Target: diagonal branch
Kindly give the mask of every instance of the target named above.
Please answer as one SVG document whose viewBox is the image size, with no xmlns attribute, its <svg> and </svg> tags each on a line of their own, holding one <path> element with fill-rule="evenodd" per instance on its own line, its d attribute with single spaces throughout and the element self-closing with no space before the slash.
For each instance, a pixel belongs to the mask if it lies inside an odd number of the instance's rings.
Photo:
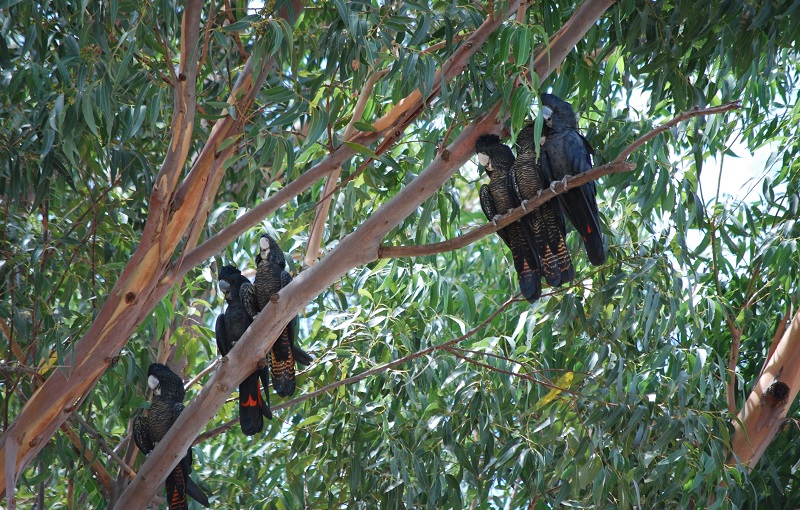
<svg viewBox="0 0 800 510">
<path fill-rule="evenodd" d="M 85 462 L 89 465 L 105 496 L 108 497 L 112 492 L 112 478 L 97 456 L 84 444 L 82 444 L 80 436 L 65 422 L 60 427 L 62 432 L 72 444 L 73 448 L 82 455 Z"/>
<path fill-rule="evenodd" d="M 683 113 L 678 115 L 669 121 L 642 136 L 623 150 L 615 159 L 614 162 L 620 162 L 627 159 L 634 151 L 663 132 L 690 118 L 700 116 L 719 114 L 734 110 L 741 109 L 741 101 L 733 101 L 718 106 L 702 109 L 695 107 Z"/>
<path fill-rule="evenodd" d="M 728 374 L 728 378 L 726 386 L 726 395 L 728 410 L 732 415 L 738 414 L 736 407 L 735 389 L 736 373 L 736 368 L 740 347 L 742 333 L 742 329 L 736 326 L 732 319 L 726 318 L 731 335 L 731 348 L 729 356 L 728 366 L 727 370 Z"/>
<path fill-rule="evenodd" d="M 192 140 L 196 101 L 195 91 L 200 18 L 203 6 L 201 0 L 189 0 L 183 12 L 181 39 L 181 60 L 175 85 L 171 140 L 150 197 L 148 217 L 140 243 L 90 327 L 74 347 L 73 362 L 53 373 L 30 399 L 0 440 L 0 463 L 4 468 L 0 477 L 0 484 L 9 502 L 13 503 L 16 478 L 40 451 L 62 423 L 75 411 L 128 340 L 140 321 L 171 288 L 170 261 L 196 219 L 204 217 L 221 178 L 220 166 L 214 164 L 216 158 L 229 153 L 216 150 L 226 138 L 234 134 L 242 125 L 229 117 L 216 123 L 208 143 L 183 181 L 178 185 Z M 267 65 L 258 77 L 252 77 L 252 63 L 246 63 L 230 101 L 238 107 L 237 111 L 246 111 L 267 75 Z"/>
<path fill-rule="evenodd" d="M 320 179 L 327 176 L 355 155 L 356 151 L 350 145 L 342 144 L 336 148 L 322 160 L 272 196 L 243 215 L 189 253 L 179 266 L 173 266 L 176 279 L 220 251 L 246 231 L 298 195 L 312 186 Z M 372 124 L 378 130 L 374 132 L 359 132 L 346 141 L 367 147 L 377 141 L 391 129 L 391 133 L 385 136 L 382 146 L 392 143 L 398 139 L 403 130 L 422 112 L 422 100 L 418 88 L 413 93 L 402 100 L 384 116 Z M 465 70 L 469 61 L 481 46 L 502 24 L 503 20 L 490 18 L 474 31 L 443 65 L 437 73 L 433 89 L 425 100 L 429 101 L 441 91 L 441 79 L 449 81 Z M 514 0 L 509 7 L 508 13 L 513 13 L 520 0 Z M 611 0 L 602 0 L 610 4 Z"/>
<path fill-rule="evenodd" d="M 324 228 L 333 194 L 337 188 L 337 183 L 342 169 L 340 164 L 327 176 L 310 230 L 309 238 L 304 259 L 304 264 L 309 267 L 315 263 L 319 255 Z M 356 131 L 354 124 L 362 119 L 367 104 L 376 83 L 389 72 L 389 67 L 375 72 L 370 75 L 363 86 L 353 111 L 351 120 L 344 132 L 343 136 L 345 140 L 352 138 Z"/>
<path fill-rule="evenodd" d="M 681 114 L 637 139 L 627 147 L 611 162 L 579 175 L 568 177 L 563 181 L 559 181 L 557 187 L 544 189 L 538 196 L 525 204 L 497 218 L 495 222 L 485 224 L 463 235 L 448 240 L 430 244 L 409 246 L 380 246 L 379 258 L 390 258 L 433 255 L 462 248 L 516 221 L 558 195 L 568 190 L 607 175 L 635 170 L 635 165 L 624 160 L 631 154 L 659 134 L 687 119 L 699 116 L 717 114 L 740 108 L 738 101 L 702 110 L 696 108 Z"/>
<path fill-rule="evenodd" d="M 128 477 L 132 478 L 136 473 L 124 460 L 120 458 L 106 442 L 100 433 L 89 425 L 78 413 L 75 413 L 72 418 L 93 438 L 97 440 L 99 446 L 111 459 L 119 465 Z"/>
</svg>

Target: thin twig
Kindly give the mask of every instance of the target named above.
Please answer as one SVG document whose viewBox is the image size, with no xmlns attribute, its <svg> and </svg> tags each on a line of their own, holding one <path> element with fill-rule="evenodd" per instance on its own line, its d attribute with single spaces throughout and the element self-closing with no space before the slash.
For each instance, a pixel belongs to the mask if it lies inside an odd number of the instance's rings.
<svg viewBox="0 0 800 510">
<path fill-rule="evenodd" d="M 0 364 L 0 372 L 7 373 L 20 373 L 34 376 L 41 381 L 45 380 L 44 376 L 37 369 L 28 367 L 27 366 L 17 365 Z"/>
<path fill-rule="evenodd" d="M 112 488 L 111 482 L 112 478 L 103 465 L 90 449 L 82 444 L 79 436 L 67 423 L 63 423 L 60 427 L 62 432 L 72 444 L 73 448 L 77 453 L 82 454 L 84 462 L 89 466 L 93 473 L 101 488 L 101 492 L 107 497 L 110 495 Z"/>
<path fill-rule="evenodd" d="M 728 365 L 728 380 L 726 386 L 726 390 L 728 411 L 733 415 L 737 415 L 738 411 L 736 408 L 735 391 L 736 373 L 736 368 L 741 341 L 742 329 L 736 326 L 732 319 L 726 318 L 732 339 Z"/>
<path fill-rule="evenodd" d="M 305 266 L 309 267 L 314 264 L 319 256 L 324 228 L 333 194 L 340 188 L 337 184 L 342 169 L 341 165 L 337 165 L 326 177 L 325 183 L 316 210 L 314 219 L 311 225 L 309 238 L 304 259 Z M 351 120 L 348 124 L 343 134 L 343 139 L 348 140 L 356 133 L 355 123 L 362 120 L 363 115 L 375 85 L 381 77 L 385 76 L 391 69 L 387 68 L 372 73 L 365 82 L 360 93 L 352 114 Z"/>
<path fill-rule="evenodd" d="M 620 162 L 627 159 L 638 148 L 654 138 L 658 135 L 683 121 L 693 117 L 724 113 L 732 110 L 741 109 L 741 101 L 734 101 L 719 106 L 702 109 L 696 107 L 683 113 L 678 115 L 666 123 L 649 132 L 638 139 L 621 152 L 613 162 Z"/>
<path fill-rule="evenodd" d="M 126 475 L 131 478 L 135 477 L 136 473 L 124 460 L 120 458 L 106 442 L 99 432 L 90 426 L 78 413 L 74 413 L 71 418 L 75 421 L 92 437 L 96 440 L 100 448 L 104 452 L 123 469 Z"/>
<path fill-rule="evenodd" d="M 184 389 L 188 389 L 194 385 L 207 374 L 213 370 L 220 362 L 220 358 L 215 358 L 212 362 L 186 383 L 184 385 Z"/>
<path fill-rule="evenodd" d="M 588 376 L 591 374 L 590 373 L 562 368 L 547 368 L 541 369 L 531 368 L 518 360 L 497 354 L 473 349 L 469 349 L 461 347 L 452 347 L 448 348 L 451 349 L 480 356 L 490 357 L 514 364 L 520 365 L 521 367 L 530 368 L 531 371 L 535 373 L 552 372 L 570 373 Z"/>
<path fill-rule="evenodd" d="M 518 378 L 553 389 L 579 397 L 579 393 L 568 389 L 563 388 L 546 381 L 539 379 L 528 374 L 518 372 L 514 372 L 496 367 L 461 354 L 455 349 L 449 346 L 443 348 L 458 358 L 487 370 Z"/>
</svg>

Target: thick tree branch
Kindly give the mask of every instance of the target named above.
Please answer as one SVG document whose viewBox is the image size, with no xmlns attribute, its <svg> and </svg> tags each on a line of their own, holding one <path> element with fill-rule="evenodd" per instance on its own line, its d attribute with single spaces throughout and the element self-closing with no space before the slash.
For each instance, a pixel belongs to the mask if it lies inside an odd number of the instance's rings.
<svg viewBox="0 0 800 510">
<path fill-rule="evenodd" d="M 0 440 L 0 462 L 4 467 L 0 481 L 9 502 L 9 508 L 13 508 L 13 492 L 17 476 L 31 461 L 58 428 L 80 404 L 105 370 L 113 364 L 115 358 L 145 314 L 169 291 L 172 280 L 167 272 L 170 260 L 196 218 L 203 217 L 211 202 L 207 197 L 214 194 L 220 178 L 213 175 L 216 149 L 232 131 L 228 127 L 238 125 L 228 117 L 216 124 L 210 140 L 179 190 L 177 186 L 192 140 L 195 104 L 196 65 L 202 3 L 198 0 L 189 0 L 183 14 L 181 48 L 181 62 L 175 88 L 175 101 L 171 132 L 173 136 L 151 193 L 149 212 L 140 244 L 90 327 L 74 348 L 74 363 L 53 373 L 31 398 Z M 267 77 L 265 72 L 255 79 L 248 73 L 252 66 L 246 65 L 238 84 L 241 94 L 230 99 L 243 111 L 256 95 L 251 89 L 260 87 L 259 80 Z"/>
<path fill-rule="evenodd" d="M 794 401 L 800 388 L 800 312 L 797 312 L 782 336 L 737 418 L 733 420 L 734 432 L 731 444 L 731 456 L 729 463 L 734 464 L 738 461 L 752 470 L 770 443 L 774 439 L 783 423 L 789 408 Z"/>
<path fill-rule="evenodd" d="M 771 343 L 763 365 L 759 375 L 763 374 L 778 345 L 779 342 L 785 333 L 788 322 L 791 317 L 791 306 L 787 306 L 787 309 L 784 315 L 778 323 L 773 339 Z"/>
</svg>

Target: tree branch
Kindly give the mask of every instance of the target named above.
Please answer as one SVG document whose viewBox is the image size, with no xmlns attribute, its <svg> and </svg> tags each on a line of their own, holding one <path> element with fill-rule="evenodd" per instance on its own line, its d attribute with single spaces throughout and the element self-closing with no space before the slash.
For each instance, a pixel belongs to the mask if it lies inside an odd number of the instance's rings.
<svg viewBox="0 0 800 510">
<path fill-rule="evenodd" d="M 106 442 L 99 432 L 94 429 L 76 412 L 72 417 L 88 434 L 96 440 L 102 451 L 103 451 L 115 462 L 122 468 L 128 477 L 132 478 L 137 474 L 124 460 L 120 458 Z"/>
<path fill-rule="evenodd" d="M 0 462 L 4 466 L 0 480 L 8 501 L 13 503 L 16 478 L 79 405 L 125 344 L 141 319 L 168 292 L 170 280 L 165 273 L 172 257 L 194 219 L 204 215 L 203 208 L 209 206 L 207 180 L 211 180 L 216 147 L 225 139 L 218 139 L 213 147 L 204 149 L 180 189 L 177 188 L 192 140 L 196 101 L 195 93 L 198 45 L 202 4 L 201 0 L 188 0 L 183 13 L 181 40 L 181 61 L 175 87 L 171 139 L 150 196 L 148 217 L 139 245 L 88 330 L 75 345 L 71 363 L 62 370 L 55 371 L 31 398 L 6 431 L 0 443 Z M 241 78 L 240 83 L 244 89 L 259 83 L 248 75 Z M 249 89 L 242 92 L 242 101 L 250 100 L 256 94 Z M 231 121 L 225 119 L 214 126 L 220 131 Z"/>
<path fill-rule="evenodd" d="M 741 101 L 734 101 L 719 106 L 702 109 L 696 107 L 678 115 L 666 123 L 651 131 L 639 138 L 625 149 L 615 158 L 614 162 L 620 162 L 627 159 L 634 151 L 658 135 L 683 121 L 693 117 L 725 113 L 732 110 L 741 109 Z"/>
<path fill-rule="evenodd" d="M 179 277 L 220 251 L 246 231 L 298 195 L 332 172 L 355 155 L 355 150 L 343 143 L 336 148 L 322 160 L 269 198 L 253 208 L 189 253 L 179 266 L 174 266 L 175 276 Z M 387 146 L 395 142 L 406 128 L 423 110 L 413 106 L 422 104 L 419 89 L 402 100 L 384 116 L 373 124 L 377 132 L 359 132 L 347 141 L 364 146 L 368 146 L 377 141 L 392 127 L 392 132 L 384 138 L 381 147 Z M 468 62 L 481 46 L 502 24 L 503 19 L 487 19 L 478 29 L 477 28 L 442 66 L 441 70 L 437 72 L 433 88 L 426 100 L 429 101 L 441 92 L 441 79 L 449 81 L 465 70 Z M 513 0 L 509 8 L 509 15 L 514 12 L 520 0 Z M 398 119 L 403 119 L 402 125 L 394 125 Z"/>
<path fill-rule="evenodd" d="M 63 423 L 60 428 L 62 432 L 72 444 L 74 449 L 83 456 L 84 460 L 92 471 L 106 497 L 109 497 L 112 491 L 112 481 L 111 476 L 99 460 L 89 448 L 81 443 L 79 435 L 67 424 Z"/>
<path fill-rule="evenodd" d="M 518 378 L 537 384 L 544 386 L 551 389 L 577 396 L 577 392 L 558 386 L 554 384 L 537 378 L 529 374 L 518 372 L 514 372 L 496 367 L 480 361 L 471 358 L 458 352 L 455 348 L 448 346 L 445 349 L 459 359 L 491 371 L 509 376 Z"/>
<path fill-rule="evenodd" d="M 0 366 L 0 372 L 7 373 L 20 373 L 34 376 L 40 381 L 44 381 L 44 376 L 36 369 L 21 365 L 11 365 L 3 363 Z"/>
<path fill-rule="evenodd" d="M 579 175 L 568 177 L 565 181 L 557 181 L 555 188 L 546 188 L 535 198 L 523 205 L 497 218 L 495 222 L 485 224 L 463 235 L 448 240 L 430 244 L 409 246 L 381 246 L 378 258 L 391 258 L 432 255 L 462 248 L 516 221 L 558 195 L 564 193 L 568 190 L 607 175 L 635 170 L 635 164 L 624 161 L 631 154 L 659 134 L 687 119 L 699 116 L 723 113 L 741 107 L 737 101 L 723 105 L 706 109 L 695 108 L 681 114 L 637 139 L 627 147 L 611 162 Z"/>
<path fill-rule="evenodd" d="M 726 384 L 726 391 L 728 410 L 732 415 L 738 414 L 735 397 L 736 367 L 739 353 L 742 329 L 737 327 L 732 319 L 726 318 L 727 322 L 732 338 L 727 371 L 728 371 L 728 380 Z"/>
<path fill-rule="evenodd" d="M 421 245 L 403 246 L 380 246 L 379 258 L 396 258 L 401 257 L 424 256 L 447 252 L 462 248 L 518 220 L 539 207 L 544 203 L 571 188 L 596 179 L 606 175 L 634 170 L 635 164 L 627 162 L 617 163 L 613 162 L 593 169 L 581 175 L 568 178 L 566 187 L 562 185 L 560 190 L 547 188 L 537 197 L 529 201 L 524 205 L 496 218 L 494 222 L 484 224 L 467 233 L 457 237 L 440 242 Z"/>
<path fill-rule="evenodd" d="M 759 374 L 763 374 L 777 347 L 779 342 L 786 330 L 787 324 L 791 316 L 791 305 L 787 305 L 787 309 L 784 315 L 778 323 L 773 339 L 771 343 L 762 368 Z"/>
<path fill-rule="evenodd" d="M 319 256 L 322 238 L 325 224 L 334 192 L 338 189 L 337 184 L 342 168 L 340 164 L 327 175 L 320 199 L 317 205 L 314 219 L 311 225 L 304 260 L 305 267 L 309 267 L 314 264 Z M 370 75 L 363 86 L 353 111 L 351 119 L 344 132 L 343 139 L 347 140 L 353 136 L 356 132 L 354 124 L 362 119 L 365 108 L 372 94 L 374 86 L 380 78 L 386 75 L 391 70 L 387 68 L 375 72 Z"/>
<path fill-rule="evenodd" d="M 774 353 L 768 360 L 767 365 L 758 379 L 743 408 L 733 421 L 734 433 L 731 443 L 731 453 L 729 464 L 740 462 L 750 470 L 753 469 L 767 447 L 777 434 L 789 408 L 794 401 L 800 388 L 800 312 L 797 312 L 775 348 Z"/>
</svg>

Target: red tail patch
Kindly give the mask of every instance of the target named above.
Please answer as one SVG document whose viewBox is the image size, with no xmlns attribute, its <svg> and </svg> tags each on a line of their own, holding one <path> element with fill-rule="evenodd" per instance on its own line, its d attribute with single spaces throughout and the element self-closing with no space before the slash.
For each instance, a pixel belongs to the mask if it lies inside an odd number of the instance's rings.
<svg viewBox="0 0 800 510">
<path fill-rule="evenodd" d="M 260 407 L 260 395 L 259 393 L 257 401 L 253 399 L 252 395 L 248 396 L 248 397 L 247 401 L 241 403 L 242 406 L 247 407 Z"/>
</svg>

